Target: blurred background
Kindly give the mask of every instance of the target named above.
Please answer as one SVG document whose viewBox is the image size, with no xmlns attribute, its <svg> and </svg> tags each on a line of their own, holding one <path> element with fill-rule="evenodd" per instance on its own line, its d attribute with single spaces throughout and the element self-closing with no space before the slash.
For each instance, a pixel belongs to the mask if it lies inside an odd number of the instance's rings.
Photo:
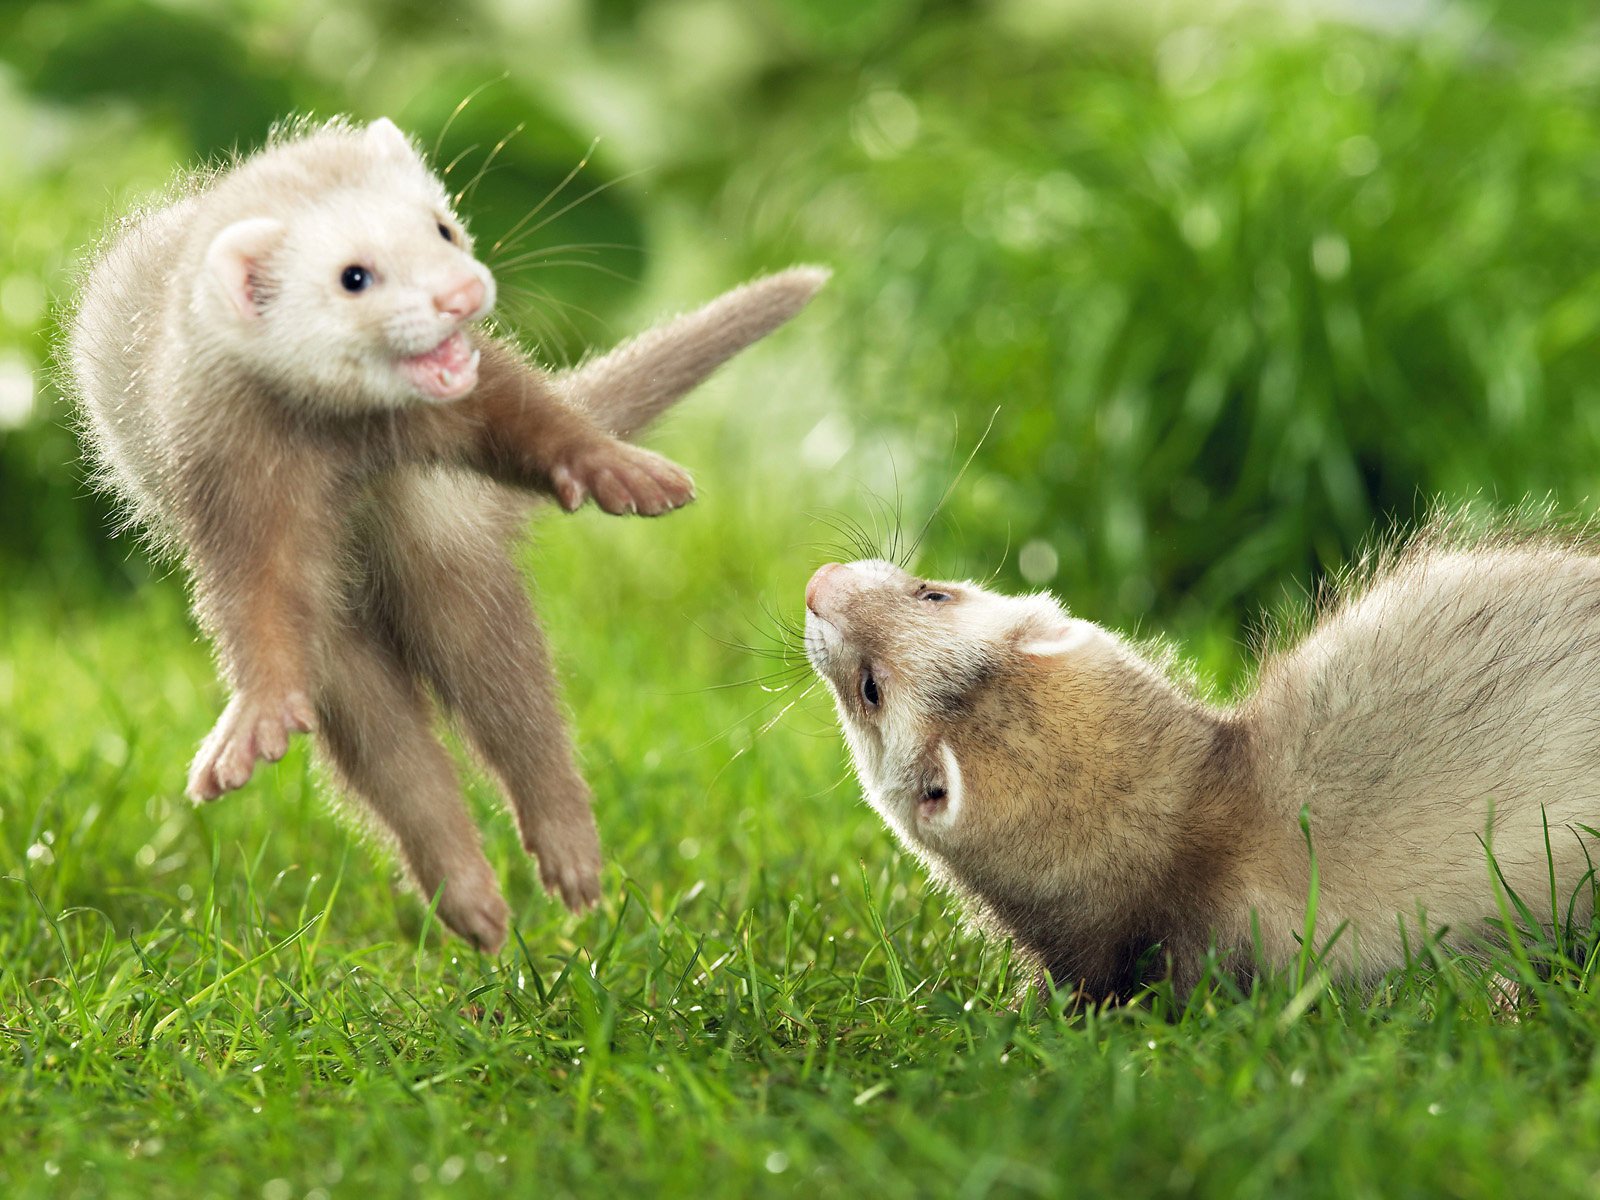
<svg viewBox="0 0 1600 1200">
<path fill-rule="evenodd" d="M 1600 39 L 1593 7 L 1577 1 L 1351 0 L 1117 4 L 1088 0 L 468 0 L 458 4 L 178 0 L 10 1 L 0 11 L 0 567 L 0 581 L 46 578 L 60 595 L 83 596 L 145 578 L 140 554 L 106 538 L 106 508 L 84 489 L 68 413 L 51 378 L 51 348 L 76 267 L 111 213 L 161 185 L 178 166 L 257 146 L 284 113 L 389 115 L 437 152 L 482 243 L 507 231 L 594 151 L 538 219 L 565 210 L 501 265 L 511 322 L 558 362 L 759 270 L 812 259 L 837 268 L 828 298 L 787 345 L 794 360 L 783 394 L 727 397 L 717 422 L 718 454 L 743 460 L 771 449 L 794 507 L 831 506 L 870 527 L 894 511 L 919 528 L 993 416 L 993 428 L 927 535 L 926 568 L 1049 587 L 1098 620 L 1228 631 L 1344 559 L 1379 523 L 1412 520 L 1431 498 L 1512 502 L 1532 494 L 1586 514 L 1600 462 Z"/>
<path fill-rule="evenodd" d="M 1228 630 L 1346 556 L 1380 521 L 1412 519 L 1428 499 L 1555 497 L 1585 512 L 1600 463 L 1600 37 L 1584 3 L 1099 3 L 1083 0 L 940 3 L 911 0 L 482 0 L 460 4 L 84 0 L 6 5 L 0 23 L 0 580 L 42 575 L 69 596 L 143 579 L 142 559 L 106 537 L 106 508 L 84 489 L 67 410 L 51 377 L 51 348 L 76 267 L 108 217 L 188 164 L 258 145 L 275 119 L 292 112 L 392 115 L 449 166 L 481 243 L 497 239 L 594 152 L 539 219 L 578 199 L 501 266 L 513 322 L 552 360 L 563 360 L 757 270 L 814 258 L 839 272 L 781 415 L 752 400 L 720 428 L 741 457 L 777 445 L 794 500 L 835 506 L 870 527 L 894 509 L 919 527 L 993 416 L 993 428 L 928 534 L 927 569 L 1057 588 L 1072 605 L 1114 625 L 1154 619 Z"/>
</svg>

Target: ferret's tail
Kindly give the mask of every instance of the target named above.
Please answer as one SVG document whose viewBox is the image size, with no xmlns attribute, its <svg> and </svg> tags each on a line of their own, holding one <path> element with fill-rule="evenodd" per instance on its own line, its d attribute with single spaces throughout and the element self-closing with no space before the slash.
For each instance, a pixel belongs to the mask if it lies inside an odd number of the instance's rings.
<svg viewBox="0 0 1600 1200">
<path fill-rule="evenodd" d="M 565 400 L 586 411 L 598 424 L 621 437 L 631 437 L 738 352 L 768 334 L 797 314 L 830 277 L 828 269 L 804 265 L 764 277 L 725 293 L 699 309 L 656 326 L 594 360 L 580 364 L 556 376 L 555 382 Z"/>
</svg>

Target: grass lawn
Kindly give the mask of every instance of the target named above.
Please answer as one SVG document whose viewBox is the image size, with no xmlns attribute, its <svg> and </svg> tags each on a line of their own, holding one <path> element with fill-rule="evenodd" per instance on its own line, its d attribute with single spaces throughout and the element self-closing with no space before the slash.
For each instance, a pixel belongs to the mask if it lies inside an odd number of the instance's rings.
<svg viewBox="0 0 1600 1200">
<path fill-rule="evenodd" d="M 869 516 L 851 478 L 785 490 L 769 485 L 810 423 L 791 358 L 770 351 L 696 402 L 656 443 L 698 469 L 702 501 L 663 523 L 547 517 L 529 563 L 562 664 L 609 855 L 603 907 L 575 920 L 540 894 L 509 824 L 480 780 L 474 794 L 513 904 L 517 938 L 494 960 L 441 936 L 374 846 L 330 810 L 304 746 L 224 802 L 196 811 L 180 795 L 188 757 L 223 700 L 171 582 L 98 598 L 27 581 L 0 593 L 0 1194 L 293 1197 L 419 1195 L 818 1195 L 1593 1196 L 1600 1187 L 1599 1009 L 1569 973 L 1531 988 L 1519 1021 L 1496 1019 L 1485 986 L 1449 966 L 1396 977 L 1376 998 L 1285 978 L 1242 996 L 1218 988 L 1185 1004 L 1156 994 L 1124 1012 L 1072 1015 L 1047 999 L 1013 1007 L 1019 981 L 1004 948 L 971 938 L 857 797 L 827 705 L 815 691 L 767 728 L 791 698 L 737 683 L 769 668 L 728 642 L 762 642 L 770 608 L 791 610 L 831 531 L 807 501 Z M 747 397 L 769 397 L 767 450 L 748 445 Z"/>
</svg>

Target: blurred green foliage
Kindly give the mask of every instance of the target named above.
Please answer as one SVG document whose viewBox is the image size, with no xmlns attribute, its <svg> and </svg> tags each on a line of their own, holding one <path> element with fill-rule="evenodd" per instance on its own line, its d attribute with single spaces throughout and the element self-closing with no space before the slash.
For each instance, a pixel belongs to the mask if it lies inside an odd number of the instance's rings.
<svg viewBox="0 0 1600 1200">
<path fill-rule="evenodd" d="M 1454 7 L 1416 31 L 1384 31 L 1299 20 L 1259 6 L 1214 25 L 1085 10 L 1051 28 L 1018 4 L 1012 21 L 955 22 L 930 30 L 855 87 L 852 145 L 820 147 L 788 167 L 796 212 L 819 177 L 832 181 L 804 222 L 819 244 L 843 245 L 857 318 L 841 325 L 850 390 L 881 424 L 906 430 L 916 455 L 948 455 L 950 411 L 962 413 L 963 446 L 998 408 L 995 431 L 951 504 L 982 571 L 1005 541 L 1024 543 L 1021 571 L 1118 618 L 1185 607 L 1199 617 L 1261 601 L 1345 558 L 1381 518 L 1408 520 L 1429 503 L 1556 493 L 1564 504 L 1586 508 L 1600 462 L 1600 222 L 1600 100 L 1593 33 L 1528 42 Z M 828 105 L 816 88 L 772 138 L 798 144 L 805 112 Z"/>
<path fill-rule="evenodd" d="M 0 224 L 14 231 L 9 261 L 0 260 L 0 369 L 42 371 L 53 334 L 48 306 L 70 294 L 70 267 L 111 210 L 159 184 L 174 166 L 255 144 L 286 111 L 389 113 L 438 149 L 486 246 L 514 227 L 604 135 L 585 171 L 538 218 L 599 187 L 500 262 L 518 325 L 555 359 L 611 339 L 649 304 L 689 302 L 743 273 L 809 256 L 837 267 L 831 341 L 816 370 L 817 425 L 799 452 L 811 494 L 870 522 L 876 492 L 918 526 L 996 411 L 993 430 L 930 533 L 929 566 L 1050 585 L 1094 616 L 1123 623 L 1145 614 L 1227 622 L 1345 558 L 1379 521 L 1410 518 L 1428 502 L 1550 494 L 1585 512 L 1600 462 L 1600 221 L 1600 45 L 1589 5 L 1337 5 L 1155 3 L 736 0 L 483 0 L 457 5 L 94 2 L 12 4 L 0 45 L 0 118 L 21 136 L 0 150 Z M 0 433 L 0 567 L 115 578 L 126 555 L 103 542 L 104 514 L 84 496 L 62 405 L 44 385 L 30 423 Z"/>
</svg>

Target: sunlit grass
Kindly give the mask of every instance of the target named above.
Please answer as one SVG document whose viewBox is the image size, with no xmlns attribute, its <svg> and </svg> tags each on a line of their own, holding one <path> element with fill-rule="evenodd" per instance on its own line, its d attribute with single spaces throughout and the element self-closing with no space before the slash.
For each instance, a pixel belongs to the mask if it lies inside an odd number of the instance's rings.
<svg viewBox="0 0 1600 1200">
<path fill-rule="evenodd" d="M 738 375 L 661 443 L 702 471 L 702 501 L 666 523 L 546 518 L 530 560 L 565 675 L 610 861 L 600 911 L 572 919 L 538 893 L 508 823 L 481 782 L 473 793 L 515 910 L 516 938 L 491 961 L 442 936 L 417 898 L 397 892 L 385 857 L 329 812 L 304 747 L 223 803 L 195 811 L 179 795 L 185 762 L 221 698 L 172 585 L 111 599 L 16 589 L 0 604 L 0 1125 L 0 1188 L 8 1195 L 252 1196 L 538 1194 L 1105 1195 L 1281 1196 L 1591 1194 L 1600 1156 L 1600 1097 L 1590 1065 L 1600 1025 L 1577 959 L 1552 971 L 1510 955 L 1498 967 L 1524 986 L 1514 1022 L 1473 962 L 1434 954 L 1370 992 L 1328 986 L 1314 962 L 1244 990 L 1219 979 L 1189 998 L 1160 987 L 1123 1012 L 1080 1013 L 1062 996 L 1029 995 L 1006 946 L 974 940 L 855 797 L 826 705 L 813 693 L 765 734 L 771 697 L 756 687 L 724 687 L 764 668 L 726 642 L 755 641 L 795 595 L 828 532 L 755 484 L 782 448 L 708 461 L 746 382 Z"/>
<path fill-rule="evenodd" d="M 198 811 L 180 797 L 187 759 L 224 700 L 175 580 L 151 581 L 132 545 L 103 546 L 67 423 L 42 374 L 32 422 L 0 440 L 0 1196 L 295 1197 L 438 1195 L 1488 1197 L 1600 1193 L 1600 1023 L 1585 927 L 1548 946 L 1529 935 L 1484 963 L 1419 945 L 1416 964 L 1367 990 L 1327 984 L 1315 953 L 1246 987 L 1218 978 L 1186 997 L 1159 986 L 1125 1009 L 1097 1014 L 1033 992 L 1005 945 L 974 939 L 858 799 L 830 710 L 783 632 L 814 566 L 857 552 L 841 523 L 917 529 L 993 418 L 993 431 L 928 535 L 931 572 L 1051 585 L 1081 614 L 1140 636 L 1173 636 L 1207 694 L 1225 696 L 1247 678 L 1250 614 L 1300 592 L 1393 514 L 1556 489 L 1561 510 L 1585 511 L 1599 459 L 1595 178 L 1600 149 L 1591 36 L 1523 36 L 1560 5 L 1497 6 L 1419 37 L 1281 20 L 1264 4 L 1220 20 L 1200 5 L 987 5 L 979 12 L 888 0 L 782 4 L 776 33 L 735 2 L 668 6 L 624 32 L 630 5 L 586 5 L 593 28 L 519 27 L 508 5 L 417 11 L 259 2 L 238 6 L 32 3 L 1 45 L 0 114 L 25 136 L 0 145 L 0 366 L 42 368 L 73 257 L 119 200 L 295 109 L 394 115 L 427 139 L 473 89 L 491 80 L 440 144 L 468 181 L 513 128 L 526 124 L 472 188 L 474 226 L 492 245 L 607 134 L 581 183 L 648 169 L 508 253 L 613 246 L 564 280 L 553 303 L 506 314 L 552 358 L 610 338 L 747 273 L 814 256 L 837 270 L 816 307 L 671 420 L 656 443 L 696 471 L 701 500 L 662 523 L 546 516 L 527 557 L 596 799 L 608 863 L 599 911 L 573 919 L 544 897 L 490 788 L 474 775 L 470 794 L 513 909 L 516 938 L 493 960 L 446 939 L 359 824 L 334 812 L 304 745 L 237 795 Z M 131 69 L 125 30 L 160 10 L 138 44 L 166 39 L 181 70 Z M 1506 896 L 1507 922 L 1528 925 L 1543 898 Z M 508 291 L 552 282 L 534 257 Z M 1520 987 L 1509 1012 L 1492 972 Z"/>
</svg>

